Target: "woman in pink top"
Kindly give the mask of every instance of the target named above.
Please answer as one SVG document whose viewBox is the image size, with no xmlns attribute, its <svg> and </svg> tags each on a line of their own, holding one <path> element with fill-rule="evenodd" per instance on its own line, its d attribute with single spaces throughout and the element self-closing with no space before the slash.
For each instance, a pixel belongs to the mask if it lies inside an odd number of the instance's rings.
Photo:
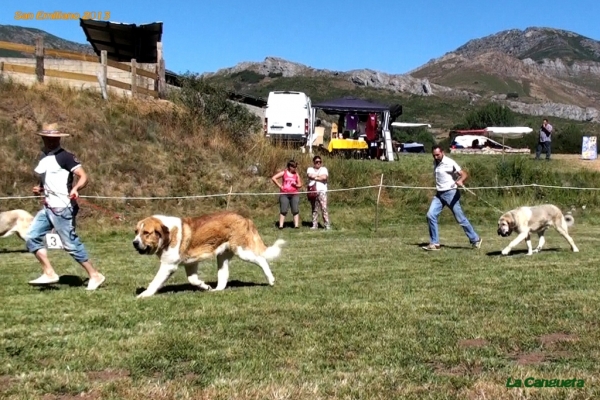
<svg viewBox="0 0 600 400">
<path fill-rule="evenodd" d="M 289 208 L 291 207 L 295 229 L 299 228 L 299 195 L 298 191 L 302 186 L 302 182 L 300 176 L 297 172 L 297 164 L 294 160 L 290 160 L 287 164 L 287 168 L 274 175 L 271 179 L 280 189 L 280 193 L 279 202 L 280 206 L 279 229 L 283 229 L 284 222 Z M 281 183 L 278 181 L 281 177 Z"/>
</svg>

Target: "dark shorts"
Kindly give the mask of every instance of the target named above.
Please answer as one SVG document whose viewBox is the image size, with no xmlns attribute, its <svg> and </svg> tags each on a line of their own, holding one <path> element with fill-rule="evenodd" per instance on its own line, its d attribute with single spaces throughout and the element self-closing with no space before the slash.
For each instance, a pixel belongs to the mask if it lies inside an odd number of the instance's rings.
<svg viewBox="0 0 600 400">
<path fill-rule="evenodd" d="M 299 214 L 299 194 L 295 193 L 293 194 L 281 194 L 279 198 L 280 210 L 280 214 L 286 215 L 291 205 L 292 215 L 296 215 Z"/>
</svg>

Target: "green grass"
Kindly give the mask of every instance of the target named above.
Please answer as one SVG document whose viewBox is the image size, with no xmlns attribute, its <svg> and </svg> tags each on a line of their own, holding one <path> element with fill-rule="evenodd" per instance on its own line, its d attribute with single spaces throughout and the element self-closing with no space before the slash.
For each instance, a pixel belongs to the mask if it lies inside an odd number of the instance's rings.
<svg viewBox="0 0 600 400">
<path fill-rule="evenodd" d="M 567 243 L 554 231 L 548 233 L 546 251 L 531 257 L 524 255 L 524 243 L 509 257 L 497 256 L 509 239 L 497 237 L 495 221 L 472 220 L 484 240 L 482 250 L 471 250 L 463 233 L 446 209 L 441 227 L 442 251 L 429 253 L 418 246 L 428 240 L 426 223 L 404 218 L 409 210 L 382 208 L 376 232 L 374 208 L 349 209 L 332 204 L 333 231 L 274 230 L 275 217 L 256 220 L 267 244 L 280 237 L 289 241 L 279 259 L 270 263 L 277 283 L 269 288 L 259 267 L 235 259 L 232 263 L 229 289 L 216 293 L 193 291 L 187 284 L 183 270 L 176 272 L 161 294 L 139 301 L 134 295 L 148 284 L 159 267 L 156 257 L 140 256 L 132 249 L 128 223 L 112 230 L 99 231 L 92 220 L 83 221 L 79 230 L 98 268 L 108 277 L 104 287 L 90 294 L 78 283 L 84 272 L 63 251 L 51 251 L 51 257 L 64 282 L 47 291 L 29 287 L 26 282 L 39 274 L 37 263 L 16 238 L 4 239 L 0 320 L 0 390 L 7 399 L 65 398 L 122 398 L 299 399 L 350 398 L 513 399 L 521 390 L 505 388 L 507 378 L 584 379 L 586 387 L 525 389 L 523 394 L 539 399 L 592 398 L 598 395 L 600 336 L 598 328 L 600 278 L 596 241 L 600 228 L 589 223 L 593 216 L 577 216 L 572 234 L 581 252 L 571 253 Z M 214 286 L 216 279 L 215 261 L 201 263 L 201 277 Z M 473 203 L 465 202 L 466 214 L 477 214 Z M 309 218 L 306 202 L 301 203 L 303 221 Z"/>
</svg>

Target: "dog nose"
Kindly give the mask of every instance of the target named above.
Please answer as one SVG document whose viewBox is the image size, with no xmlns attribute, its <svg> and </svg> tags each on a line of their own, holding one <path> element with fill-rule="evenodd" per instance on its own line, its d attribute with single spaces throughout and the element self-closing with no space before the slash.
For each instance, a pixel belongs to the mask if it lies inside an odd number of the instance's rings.
<svg viewBox="0 0 600 400">
<path fill-rule="evenodd" d="M 139 244 L 139 243 L 137 240 L 133 240 L 132 245 L 133 243 L 133 246 L 137 248 Z"/>
</svg>

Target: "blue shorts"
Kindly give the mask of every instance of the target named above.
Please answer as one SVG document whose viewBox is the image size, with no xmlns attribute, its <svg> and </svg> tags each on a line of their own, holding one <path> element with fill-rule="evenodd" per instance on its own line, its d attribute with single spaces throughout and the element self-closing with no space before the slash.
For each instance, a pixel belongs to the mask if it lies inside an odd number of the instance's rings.
<svg viewBox="0 0 600 400">
<path fill-rule="evenodd" d="M 45 207 L 36 214 L 33 220 L 27 235 L 26 245 L 29 252 L 34 253 L 43 248 L 45 248 L 44 243 L 45 235 L 54 229 L 59 236 L 64 248 L 76 261 L 80 263 L 88 261 L 89 257 L 85 248 L 75 231 L 75 219 L 78 209 L 69 207 L 51 208 Z"/>
</svg>

